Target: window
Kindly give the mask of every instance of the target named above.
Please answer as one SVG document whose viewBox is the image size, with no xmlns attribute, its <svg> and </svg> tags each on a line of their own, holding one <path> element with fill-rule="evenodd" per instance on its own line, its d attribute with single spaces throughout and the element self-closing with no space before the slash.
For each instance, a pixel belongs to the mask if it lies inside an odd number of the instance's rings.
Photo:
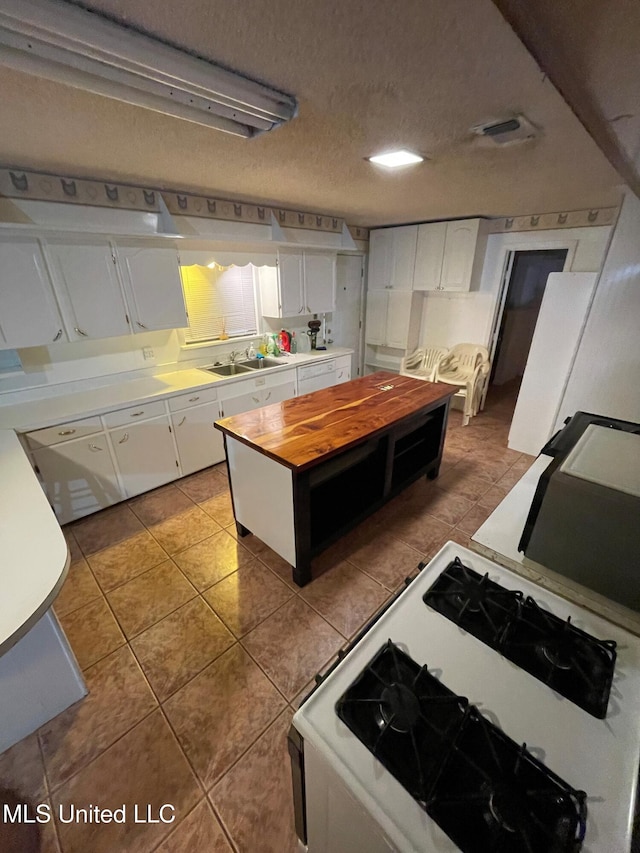
<svg viewBox="0 0 640 853">
<path fill-rule="evenodd" d="M 216 265 L 212 268 L 198 265 L 181 267 L 182 280 L 190 326 L 185 333 L 185 343 L 195 343 L 222 339 L 221 335 L 232 337 L 255 335 L 258 329 L 254 285 L 254 266 L 250 265 L 224 268 Z"/>
</svg>

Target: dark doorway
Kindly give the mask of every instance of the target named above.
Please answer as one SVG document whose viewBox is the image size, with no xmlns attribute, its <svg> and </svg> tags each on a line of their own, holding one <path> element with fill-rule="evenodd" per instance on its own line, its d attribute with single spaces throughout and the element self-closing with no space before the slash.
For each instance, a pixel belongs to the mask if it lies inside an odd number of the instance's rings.
<svg viewBox="0 0 640 853">
<path fill-rule="evenodd" d="M 500 324 L 496 348 L 493 360 L 490 382 L 491 386 L 508 386 L 514 390 L 519 387 L 525 368 L 530 347 L 548 276 L 551 272 L 559 272 L 563 270 L 567 254 L 567 249 L 555 249 L 551 250 L 515 251 Z"/>
</svg>

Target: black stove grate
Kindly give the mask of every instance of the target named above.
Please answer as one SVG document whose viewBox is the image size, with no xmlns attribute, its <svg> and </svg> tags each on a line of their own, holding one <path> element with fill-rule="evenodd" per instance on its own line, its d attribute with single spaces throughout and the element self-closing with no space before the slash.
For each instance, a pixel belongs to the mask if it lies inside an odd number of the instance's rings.
<svg viewBox="0 0 640 853">
<path fill-rule="evenodd" d="M 580 848 L 586 825 L 585 793 L 574 790 L 485 718 L 466 699 L 455 694 L 389 640 L 336 704 L 336 712 L 346 725 L 426 811 L 464 853 L 514 853 L 521 850 L 530 853 L 576 853 Z"/>
<path fill-rule="evenodd" d="M 569 618 L 565 621 L 539 607 L 531 597 L 525 598 L 520 591 L 507 590 L 467 567 L 456 557 L 423 596 L 425 603 L 541 681 L 590 714 L 601 719 L 606 716 L 616 657 L 616 642 L 596 639 L 572 625 Z"/>
</svg>

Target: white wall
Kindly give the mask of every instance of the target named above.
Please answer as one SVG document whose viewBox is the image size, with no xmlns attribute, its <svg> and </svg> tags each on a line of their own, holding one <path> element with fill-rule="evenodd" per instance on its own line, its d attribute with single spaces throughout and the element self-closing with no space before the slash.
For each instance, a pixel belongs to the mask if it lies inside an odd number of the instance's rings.
<svg viewBox="0 0 640 853">
<path fill-rule="evenodd" d="M 479 289 L 468 294 L 451 294 L 429 293 L 425 295 L 420 338 L 422 345 L 439 345 L 449 347 L 462 342 L 469 342 L 488 345 L 507 252 L 521 250 L 569 248 L 567 272 L 598 272 L 601 267 L 610 233 L 610 226 L 581 228 L 549 230 L 537 232 L 511 232 L 489 235 L 482 276 Z"/>
<path fill-rule="evenodd" d="M 579 410 L 640 422 L 640 201 L 628 191 L 608 252 L 561 404 L 556 429 L 565 418 Z"/>
</svg>

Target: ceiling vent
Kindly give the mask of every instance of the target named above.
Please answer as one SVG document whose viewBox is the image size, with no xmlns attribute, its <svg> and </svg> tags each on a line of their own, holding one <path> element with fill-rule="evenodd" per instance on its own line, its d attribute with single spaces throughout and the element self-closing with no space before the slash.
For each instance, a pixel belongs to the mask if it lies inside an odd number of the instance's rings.
<svg viewBox="0 0 640 853">
<path fill-rule="evenodd" d="M 503 146 L 524 142 L 535 138 L 540 134 L 537 130 L 525 116 L 519 115 L 507 119 L 475 126 L 471 128 L 471 132 L 478 136 L 485 143 L 490 145 Z"/>
</svg>

